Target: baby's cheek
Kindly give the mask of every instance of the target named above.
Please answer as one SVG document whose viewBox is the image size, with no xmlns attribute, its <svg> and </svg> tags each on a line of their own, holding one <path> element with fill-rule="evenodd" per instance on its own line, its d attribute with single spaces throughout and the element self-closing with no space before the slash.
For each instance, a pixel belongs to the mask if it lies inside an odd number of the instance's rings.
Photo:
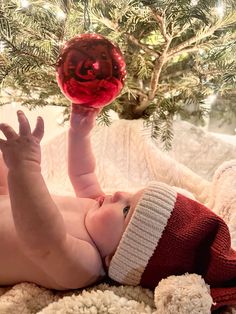
<svg viewBox="0 0 236 314">
<path fill-rule="evenodd" d="M 99 210 L 89 212 L 87 216 L 87 224 L 91 225 L 94 227 L 99 228 L 99 226 L 106 226 L 106 224 L 110 223 L 112 218 L 112 216 L 114 216 L 108 208 L 100 208 L 102 209 L 97 209 Z"/>
<path fill-rule="evenodd" d="M 104 208 L 102 209 L 97 211 L 96 216 L 97 214 L 97 219 L 104 224 L 110 224 L 114 221 L 116 220 L 116 215 L 115 211 L 109 208 Z"/>
</svg>

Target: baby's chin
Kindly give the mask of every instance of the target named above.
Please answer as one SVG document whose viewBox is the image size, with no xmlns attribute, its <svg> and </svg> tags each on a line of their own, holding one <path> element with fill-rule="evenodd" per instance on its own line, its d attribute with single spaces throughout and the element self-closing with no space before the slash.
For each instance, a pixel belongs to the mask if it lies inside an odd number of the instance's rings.
<svg viewBox="0 0 236 314">
<path fill-rule="evenodd" d="M 86 199 L 86 205 L 85 203 L 86 208 L 88 211 L 93 210 L 91 211 L 96 210 L 100 208 L 100 205 L 98 201 L 94 199 Z"/>
</svg>

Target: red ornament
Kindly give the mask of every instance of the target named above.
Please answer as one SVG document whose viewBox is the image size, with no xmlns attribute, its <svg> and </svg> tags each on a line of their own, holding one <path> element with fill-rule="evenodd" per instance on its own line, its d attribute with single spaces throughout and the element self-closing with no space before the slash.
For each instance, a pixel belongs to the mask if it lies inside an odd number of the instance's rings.
<svg viewBox="0 0 236 314">
<path fill-rule="evenodd" d="M 73 38 L 66 43 L 62 50 L 56 65 L 56 76 L 58 84 L 62 92 L 72 103 L 85 106 L 99 108 L 107 105 L 113 101 L 120 92 L 124 85 L 124 80 L 126 75 L 125 62 L 120 49 L 113 44 L 101 35 L 93 34 L 82 34 Z"/>
</svg>

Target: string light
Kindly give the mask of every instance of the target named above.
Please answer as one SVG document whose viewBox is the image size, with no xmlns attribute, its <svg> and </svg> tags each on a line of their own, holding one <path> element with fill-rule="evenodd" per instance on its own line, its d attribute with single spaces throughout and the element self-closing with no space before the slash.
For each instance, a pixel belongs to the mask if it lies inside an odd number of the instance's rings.
<svg viewBox="0 0 236 314">
<path fill-rule="evenodd" d="M 192 6 L 196 6 L 198 4 L 199 0 L 191 0 L 191 4 Z"/>
<path fill-rule="evenodd" d="M 59 46 L 60 47 L 65 45 L 66 44 L 66 40 L 60 40 L 62 41 L 57 41 Z"/>
<path fill-rule="evenodd" d="M 213 103 L 215 102 L 217 98 L 217 94 L 211 94 L 213 95 L 209 95 L 205 100 L 203 104 L 202 102 L 200 105 L 200 109 L 201 107 L 205 112 L 203 119 L 204 121 L 205 126 L 202 128 L 208 131 L 210 122 L 210 112 L 212 108 Z"/>
<path fill-rule="evenodd" d="M 219 2 L 215 9 L 217 15 L 221 18 L 223 18 L 225 12 L 225 8 L 222 2 Z"/>
<path fill-rule="evenodd" d="M 199 50 L 199 54 L 202 56 L 204 56 L 205 52 L 205 50 L 201 48 Z"/>
<path fill-rule="evenodd" d="M 55 13 L 57 18 L 60 20 L 64 20 L 66 18 L 66 14 L 62 11 L 63 10 L 57 9 Z M 21 9 L 22 8 L 26 9 L 30 6 L 30 2 L 27 0 L 20 0 Z M 51 7 L 50 3 L 45 3 L 43 6 L 44 9 L 46 10 L 50 10 L 51 8 Z"/>
<path fill-rule="evenodd" d="M 64 13 L 61 9 L 57 8 L 58 9 L 54 10 L 54 12 L 56 16 L 59 20 L 63 20 L 66 19 L 66 13 Z M 47 3 L 43 5 L 43 8 L 46 10 L 53 10 L 53 8 L 51 4 Z"/>
<path fill-rule="evenodd" d="M 214 9 L 215 12 L 218 17 L 223 18 L 225 12 L 225 8 L 222 2 L 223 1 L 219 1 L 217 6 Z M 191 6 L 195 6 L 198 5 L 199 0 L 191 0 L 190 3 Z"/>
<path fill-rule="evenodd" d="M 5 43 L 2 41 L 0 41 L 0 53 L 3 53 L 5 48 Z"/>
<path fill-rule="evenodd" d="M 20 0 L 21 6 L 23 8 L 28 8 L 30 4 L 28 0 Z"/>
<path fill-rule="evenodd" d="M 207 104 L 210 108 L 211 106 L 215 101 L 217 99 L 217 95 L 215 94 L 211 94 L 213 95 L 209 95 L 205 100 L 205 104 Z"/>
<path fill-rule="evenodd" d="M 43 8 L 46 10 L 50 10 L 50 4 L 47 3 L 43 5 Z"/>
<path fill-rule="evenodd" d="M 58 10 L 56 14 L 57 18 L 60 20 L 64 20 L 66 18 L 66 14 L 61 10 Z"/>
</svg>

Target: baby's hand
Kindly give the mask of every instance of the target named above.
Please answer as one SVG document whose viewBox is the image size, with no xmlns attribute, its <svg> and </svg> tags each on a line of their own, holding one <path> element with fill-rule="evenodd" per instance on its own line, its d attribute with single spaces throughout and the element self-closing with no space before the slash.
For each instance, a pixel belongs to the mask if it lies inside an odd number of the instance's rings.
<svg viewBox="0 0 236 314">
<path fill-rule="evenodd" d="M 70 123 L 72 130 L 78 132 L 79 137 L 80 136 L 84 136 L 88 135 L 94 126 L 95 124 L 96 118 L 99 113 L 101 109 L 95 108 L 84 107 L 80 105 L 78 105 L 72 104 Z"/>
<path fill-rule="evenodd" d="M 7 124 L 0 124 L 0 129 L 6 137 L 6 140 L 0 139 L 0 150 L 2 151 L 3 157 L 7 167 L 10 169 L 15 169 L 18 167 L 25 166 L 33 170 L 40 170 L 41 155 L 40 146 L 39 145 L 44 133 L 44 123 L 42 118 L 38 117 L 35 129 L 31 132 L 30 125 L 25 115 L 22 111 L 18 111 L 17 113 L 19 125 L 19 134 L 16 133 L 14 129 Z"/>
</svg>

